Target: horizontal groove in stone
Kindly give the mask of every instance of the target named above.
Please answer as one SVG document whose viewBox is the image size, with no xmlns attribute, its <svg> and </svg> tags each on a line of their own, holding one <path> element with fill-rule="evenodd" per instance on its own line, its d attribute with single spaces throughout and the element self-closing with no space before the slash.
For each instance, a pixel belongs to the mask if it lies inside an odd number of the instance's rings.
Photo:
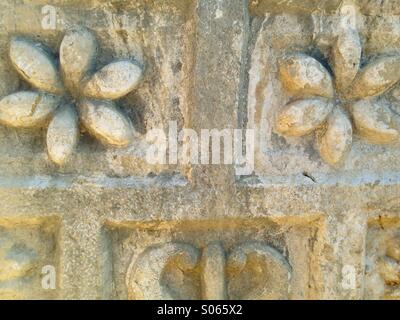
<svg viewBox="0 0 400 320">
<path fill-rule="evenodd" d="M 11 188 L 48 189 L 52 188 L 63 189 L 73 188 L 75 186 L 99 188 L 148 188 L 153 186 L 158 187 L 182 187 L 187 185 L 189 181 L 180 175 L 176 175 L 172 176 L 139 177 L 117 178 L 119 177 L 94 177 L 72 176 L 60 176 L 56 177 L 52 176 L 37 176 L 15 177 L 0 177 L 0 188 L 6 189 Z"/>
<path fill-rule="evenodd" d="M 381 173 L 382 172 L 364 171 L 351 173 L 347 172 L 337 173 L 339 172 L 324 174 L 326 173 L 311 173 L 305 172 L 301 174 L 289 176 L 253 176 L 244 178 L 237 180 L 237 184 L 242 187 L 250 187 L 259 188 L 277 186 L 291 186 L 289 187 L 303 186 L 358 186 L 374 184 L 377 185 L 396 185 L 400 184 L 400 172 L 393 171 Z"/>
</svg>

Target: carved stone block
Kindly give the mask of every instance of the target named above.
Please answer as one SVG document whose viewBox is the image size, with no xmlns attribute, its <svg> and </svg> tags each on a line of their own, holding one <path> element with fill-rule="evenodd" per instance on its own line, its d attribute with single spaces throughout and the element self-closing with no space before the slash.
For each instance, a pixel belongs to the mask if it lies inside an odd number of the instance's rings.
<svg viewBox="0 0 400 320">
<path fill-rule="evenodd" d="M 315 175 L 327 175 L 333 179 L 336 171 L 352 172 L 384 170 L 389 171 L 398 170 L 400 117 L 398 110 L 399 101 L 397 97 L 400 64 L 398 30 L 387 28 L 397 19 L 388 12 L 379 16 L 369 16 L 371 8 L 367 2 L 349 0 L 326 4 L 310 4 L 293 11 L 274 2 L 264 1 L 253 7 L 254 17 L 251 24 L 251 35 L 248 59 L 248 90 L 245 119 L 246 127 L 256 129 L 256 173 L 261 176 L 293 176 L 308 173 Z M 385 37 L 376 36 L 380 32 L 384 33 Z"/>
<path fill-rule="evenodd" d="M 142 0 L 132 1 L 86 0 L 21 0 L 0 2 L 0 298 L 99 299 L 398 299 L 400 295 L 400 161 L 400 8 L 398 0 L 230 0 Z M 161 162 L 147 159 L 149 149 L 167 147 Z M 246 157 L 249 170 L 240 175 L 241 164 L 231 160 Z M 203 146 L 202 130 L 216 134 Z M 157 131 L 166 134 L 160 141 L 148 134 Z M 183 162 L 177 146 L 189 159 L 198 161 Z M 188 134 L 176 139 L 181 129 Z"/>
<path fill-rule="evenodd" d="M 400 220 L 392 218 L 377 218 L 372 221 L 367 236 L 366 271 L 365 294 L 367 299 L 400 299 Z"/>
<path fill-rule="evenodd" d="M 9 161 L 7 166 L 0 167 L 0 172 L 17 175 L 49 175 L 57 173 L 91 175 L 100 173 L 117 176 L 144 176 L 149 173 L 172 172 L 185 172 L 176 162 L 169 165 L 150 164 L 146 159 L 146 151 L 149 146 L 144 134 L 155 128 L 167 128 L 170 121 L 175 121 L 179 128 L 186 126 L 190 118 L 187 102 L 189 92 L 188 71 L 191 65 L 192 45 L 192 21 L 187 18 L 193 5 L 192 1 L 173 1 L 168 6 L 150 5 L 145 1 L 136 1 L 124 4 L 123 8 L 101 1 L 78 5 L 73 1 L 25 2 L 2 4 L 7 17 L 0 22 L 0 137 L 1 163 Z M 42 93 L 38 96 L 34 95 L 37 90 Z M 32 108 L 37 111 L 30 114 Z"/>
<path fill-rule="evenodd" d="M 162 223 L 143 225 L 111 225 L 104 231 L 105 241 L 108 252 L 104 262 L 105 274 L 104 283 L 108 289 L 107 298 L 154 299 L 282 299 L 312 297 L 321 289 L 322 274 L 315 268 L 321 256 L 322 239 L 320 234 L 318 219 L 306 225 L 298 222 L 286 224 L 282 221 L 260 220 L 256 224 L 250 221 L 202 222 Z M 314 270 L 312 277 L 308 271 Z"/>
<path fill-rule="evenodd" d="M 52 299 L 56 298 L 58 293 L 57 289 L 58 263 L 57 230 L 57 225 L 55 221 L 42 221 L 25 219 L 19 220 L 6 220 L 0 219 L 0 299 Z M 55 286 L 49 282 L 44 283 L 43 278 L 48 272 L 50 269 L 56 273 L 49 275 L 55 278 L 48 281 L 55 281 Z"/>
</svg>

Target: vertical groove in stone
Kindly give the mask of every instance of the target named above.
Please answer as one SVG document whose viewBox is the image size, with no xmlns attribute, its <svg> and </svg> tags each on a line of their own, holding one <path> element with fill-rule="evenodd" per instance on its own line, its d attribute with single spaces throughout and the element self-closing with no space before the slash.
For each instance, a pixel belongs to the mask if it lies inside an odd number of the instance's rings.
<svg viewBox="0 0 400 320">
<path fill-rule="evenodd" d="M 251 24 L 252 22 L 250 18 L 248 4 L 248 0 L 243 0 L 244 24 L 244 36 L 242 46 L 242 56 L 240 80 L 240 86 L 238 94 L 238 128 L 245 128 L 247 124 L 247 101 L 248 89 L 249 77 L 248 73 L 250 65 L 250 60 L 251 32 Z"/>
</svg>

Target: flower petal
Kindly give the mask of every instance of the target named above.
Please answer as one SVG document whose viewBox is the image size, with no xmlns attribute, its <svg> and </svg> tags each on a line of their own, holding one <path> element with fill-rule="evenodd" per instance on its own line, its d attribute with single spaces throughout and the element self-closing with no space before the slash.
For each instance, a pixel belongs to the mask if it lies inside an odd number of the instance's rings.
<svg viewBox="0 0 400 320">
<path fill-rule="evenodd" d="M 312 132 L 324 122 L 333 108 L 333 104 L 328 99 L 320 98 L 313 99 L 296 101 L 287 105 L 282 112 L 278 115 L 276 123 L 276 130 L 281 134 L 289 136 L 302 136 Z"/>
<path fill-rule="evenodd" d="M 350 150 L 352 145 L 352 124 L 344 112 L 338 108 L 335 109 L 328 118 L 326 128 L 320 130 L 316 136 L 317 146 L 322 159 L 329 164 L 334 166 L 342 163 Z"/>
<path fill-rule="evenodd" d="M 357 31 L 353 29 L 346 30 L 343 30 L 339 35 L 333 47 L 332 62 L 333 70 L 334 68 L 336 87 L 341 93 L 345 93 L 355 78 L 359 70 L 362 50 L 360 37 Z"/>
<path fill-rule="evenodd" d="M 97 53 L 97 42 L 95 37 L 89 30 L 81 28 L 83 29 L 72 30 L 65 35 L 60 46 L 60 61 L 63 78 L 68 88 L 72 90 L 79 90 L 79 84 L 85 75 L 93 66 Z"/>
<path fill-rule="evenodd" d="M 23 79 L 30 83 L 35 88 L 54 94 L 62 94 L 64 91 L 62 83 L 54 60 L 43 48 L 40 43 L 35 43 L 18 38 L 11 39 L 9 54 L 12 63 L 14 67 Z"/>
<path fill-rule="evenodd" d="M 117 99 L 124 96 L 137 87 L 142 77 L 142 69 L 137 65 L 129 61 L 120 61 L 109 64 L 93 75 L 84 88 L 84 96 L 99 99 Z"/>
<path fill-rule="evenodd" d="M 315 59 L 304 54 L 293 54 L 287 56 L 279 61 L 279 72 L 284 86 L 289 92 L 298 97 L 307 98 L 311 96 L 320 96 L 330 98 L 332 98 L 334 94 L 332 79 L 328 71 Z"/>
<path fill-rule="evenodd" d="M 73 152 L 78 142 L 79 136 L 78 116 L 73 105 L 67 104 L 59 108 L 50 123 L 47 132 L 47 151 L 50 159 L 56 164 L 61 165 L 65 163 Z"/>
<path fill-rule="evenodd" d="M 5 97 L 0 101 L 0 123 L 13 127 L 32 127 L 41 126 L 47 123 L 59 104 L 61 99 L 58 97 L 50 94 L 28 91 L 21 91 Z"/>
<path fill-rule="evenodd" d="M 129 119 L 118 110 L 113 102 L 107 101 L 101 101 L 85 100 L 80 103 L 80 119 L 90 134 L 106 145 L 117 146 L 126 146 L 132 141 L 133 135 L 133 128 Z"/>
<path fill-rule="evenodd" d="M 396 129 L 396 122 L 393 114 L 389 107 L 381 102 L 370 100 L 364 100 L 356 102 L 352 105 L 351 109 L 356 130 L 357 133 L 371 143 L 382 144 L 392 143 L 399 137 L 399 133 Z"/>
<path fill-rule="evenodd" d="M 400 79 L 400 57 L 383 57 L 366 66 L 359 74 L 356 78 L 352 88 L 352 91 L 349 97 L 355 100 L 361 99 L 367 97 L 379 96 L 395 85 Z"/>
</svg>

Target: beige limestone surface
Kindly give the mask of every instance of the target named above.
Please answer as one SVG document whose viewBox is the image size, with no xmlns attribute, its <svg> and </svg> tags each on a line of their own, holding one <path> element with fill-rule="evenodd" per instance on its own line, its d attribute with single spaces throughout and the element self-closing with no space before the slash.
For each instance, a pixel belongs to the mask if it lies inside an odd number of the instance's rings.
<svg viewBox="0 0 400 320">
<path fill-rule="evenodd" d="M 400 299 L 400 7 L 397 0 L 226 0 L 88 0 L 0 0 L 0 298 L 11 299 Z M 145 136 L 154 129 L 168 130 L 172 123 L 200 134 L 202 129 L 246 129 L 255 131 L 254 167 L 249 175 L 238 175 L 235 164 L 199 164 L 168 160 L 166 164 L 150 163 L 145 155 L 151 145 Z M 173 150 L 169 149 L 168 159 L 173 159 Z"/>
</svg>

